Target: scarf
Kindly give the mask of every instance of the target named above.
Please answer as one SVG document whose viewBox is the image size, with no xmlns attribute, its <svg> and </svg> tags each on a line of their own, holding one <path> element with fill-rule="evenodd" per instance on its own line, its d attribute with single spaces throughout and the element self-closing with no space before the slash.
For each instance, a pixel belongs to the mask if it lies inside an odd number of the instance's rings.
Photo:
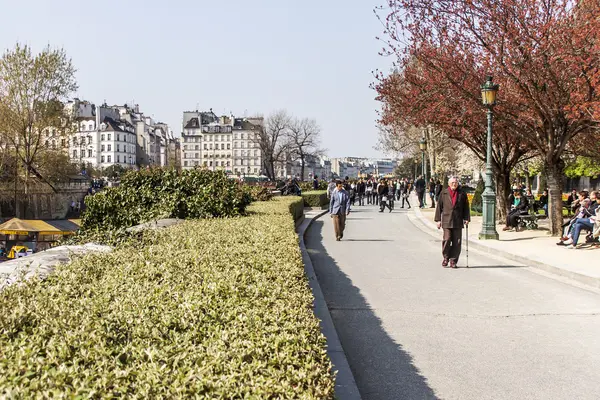
<svg viewBox="0 0 600 400">
<path fill-rule="evenodd" d="M 456 204 L 458 195 L 458 191 L 453 189 L 449 187 L 449 194 L 451 198 L 453 208 Z"/>
</svg>

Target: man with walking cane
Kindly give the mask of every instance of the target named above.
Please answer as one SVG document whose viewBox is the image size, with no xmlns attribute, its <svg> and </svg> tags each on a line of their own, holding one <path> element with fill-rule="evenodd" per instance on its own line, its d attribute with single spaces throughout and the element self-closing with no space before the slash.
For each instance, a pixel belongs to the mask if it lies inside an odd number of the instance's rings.
<svg viewBox="0 0 600 400">
<path fill-rule="evenodd" d="M 470 219 L 470 209 L 467 194 L 459 188 L 457 177 L 452 177 L 449 181 L 449 187 L 442 190 L 437 205 L 434 219 L 437 224 L 438 229 L 443 228 L 442 250 L 443 258 L 442 267 L 457 268 L 457 265 L 461 251 L 462 233 L 463 226 L 468 226 Z"/>
</svg>

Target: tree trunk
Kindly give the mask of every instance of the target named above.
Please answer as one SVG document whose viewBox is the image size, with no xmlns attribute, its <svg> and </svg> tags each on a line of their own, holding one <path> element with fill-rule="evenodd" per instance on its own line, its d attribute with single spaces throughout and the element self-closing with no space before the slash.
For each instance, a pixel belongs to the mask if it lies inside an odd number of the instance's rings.
<svg viewBox="0 0 600 400">
<path fill-rule="evenodd" d="M 305 168 L 305 161 L 304 156 L 301 156 L 301 175 L 300 180 L 303 181 L 305 180 L 304 176 Z"/>
<path fill-rule="evenodd" d="M 504 223 L 510 206 L 508 203 L 508 197 L 509 197 L 511 188 L 510 183 L 510 171 L 504 171 L 503 173 L 497 174 L 496 179 L 497 212 L 497 222 Z"/>
<path fill-rule="evenodd" d="M 547 179 L 549 197 L 548 206 L 548 213 L 550 221 L 550 232 L 552 236 L 558 236 L 562 234 L 562 230 L 563 216 L 562 211 L 563 205 L 562 200 L 563 178 L 564 162 L 561 159 L 557 162 L 550 162 L 546 161 L 544 168 Z"/>
</svg>

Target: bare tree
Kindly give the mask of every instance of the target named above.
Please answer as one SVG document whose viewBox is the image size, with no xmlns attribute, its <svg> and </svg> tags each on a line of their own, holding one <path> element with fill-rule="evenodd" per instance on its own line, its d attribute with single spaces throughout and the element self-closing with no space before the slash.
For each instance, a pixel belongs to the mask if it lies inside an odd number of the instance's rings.
<svg viewBox="0 0 600 400">
<path fill-rule="evenodd" d="M 52 127 L 65 134 L 71 128 L 63 103 L 69 95 L 77 89 L 75 78 L 75 69 L 63 49 L 54 50 L 48 47 L 38 54 L 33 56 L 30 47 L 17 44 L 14 49 L 6 52 L 0 59 L 0 132 L 2 132 L 4 141 L 11 147 L 24 171 L 24 180 L 25 194 L 28 194 L 29 179 L 32 174 L 55 190 L 50 181 L 40 173 L 42 169 L 43 155 L 48 149 L 42 136 Z"/>
<path fill-rule="evenodd" d="M 287 136 L 292 120 L 286 110 L 281 110 L 274 113 L 267 118 L 263 126 L 261 126 L 253 139 L 260 149 L 263 156 L 263 161 L 266 174 L 270 180 L 275 180 L 276 176 L 275 169 L 275 164 L 283 162 L 288 149 Z"/>
<path fill-rule="evenodd" d="M 307 158 L 313 156 L 317 156 L 323 153 L 319 146 L 321 130 L 315 119 L 302 118 L 304 119 L 294 119 L 290 125 L 286 135 L 287 140 L 287 144 L 289 148 L 290 154 L 295 160 L 300 160 L 301 166 L 301 179 L 304 179 L 304 174 Z"/>
</svg>

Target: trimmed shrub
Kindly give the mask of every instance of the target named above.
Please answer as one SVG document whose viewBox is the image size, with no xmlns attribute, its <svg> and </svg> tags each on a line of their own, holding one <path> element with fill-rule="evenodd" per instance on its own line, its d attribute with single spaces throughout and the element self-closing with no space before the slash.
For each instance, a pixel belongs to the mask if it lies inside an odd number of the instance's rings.
<svg viewBox="0 0 600 400">
<path fill-rule="evenodd" d="M 480 179 L 477 184 L 470 206 L 471 206 L 471 210 L 480 213 L 482 212 L 482 194 L 485 188 L 484 180 Z"/>
<path fill-rule="evenodd" d="M 110 254 L 92 254 L 57 268 L 56 273 L 43 281 L 34 280 L 0 291 L 0 398 L 254 398 L 258 399 L 281 398 L 334 399 L 334 380 L 324 338 L 312 310 L 313 298 L 305 275 L 293 222 L 288 211 L 298 198 L 280 198 L 250 205 L 248 216 L 190 221 L 162 230 L 148 232 L 136 243 L 125 243 Z"/>
<path fill-rule="evenodd" d="M 299 185 L 302 191 L 302 192 L 309 191 L 313 191 L 313 184 L 312 180 L 308 181 L 299 182 Z M 328 185 L 328 181 L 319 179 L 319 183 L 318 190 L 326 190 Z"/>
<path fill-rule="evenodd" d="M 119 186 L 107 189 L 93 196 L 85 197 L 86 209 L 82 218 L 82 230 L 109 230 L 125 228 L 155 219 L 166 218 L 191 219 L 217 217 L 230 217 L 243 214 L 247 205 L 251 202 L 251 196 L 233 180 L 229 179 L 223 171 L 211 171 L 204 169 L 197 169 L 180 171 L 156 168 L 125 173 Z"/>
<path fill-rule="evenodd" d="M 304 201 L 302 198 L 294 196 L 295 197 L 284 197 L 289 203 L 289 211 L 293 217 L 294 221 L 297 221 L 303 217 L 304 213 Z M 280 199 L 280 197 L 273 199 L 276 200 Z"/>
<path fill-rule="evenodd" d="M 244 185 L 243 188 L 248 194 L 251 197 L 252 201 L 266 201 L 270 200 L 273 196 L 270 189 L 263 186 L 253 185 Z"/>
<path fill-rule="evenodd" d="M 322 207 L 328 205 L 327 192 L 326 190 L 321 190 L 319 191 L 308 191 L 302 193 L 302 198 L 304 201 L 304 207 Z"/>
</svg>

